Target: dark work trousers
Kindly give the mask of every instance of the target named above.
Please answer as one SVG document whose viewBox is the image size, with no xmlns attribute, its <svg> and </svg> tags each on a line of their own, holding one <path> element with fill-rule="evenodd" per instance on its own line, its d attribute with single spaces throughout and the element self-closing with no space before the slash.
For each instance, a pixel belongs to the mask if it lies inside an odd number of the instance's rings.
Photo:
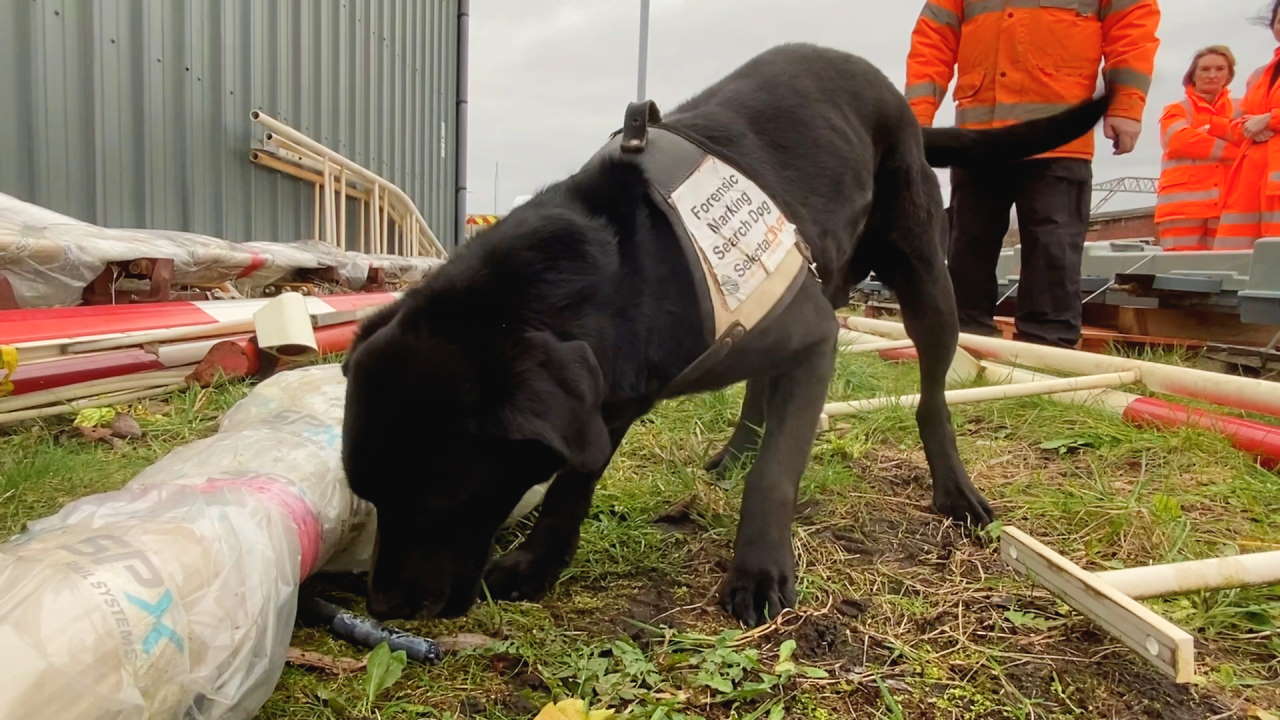
<svg viewBox="0 0 1280 720">
<path fill-rule="evenodd" d="M 1082 309 L 1080 287 L 1081 254 L 1088 223 L 1092 173 L 1090 161 L 1073 158 L 1041 158 L 994 166 L 951 169 L 951 188 L 949 270 L 955 290 L 961 331 L 987 335 L 998 333 L 993 320 L 997 299 L 996 264 L 1009 223 L 1010 208 L 1016 205 L 1021 241 L 1021 268 L 1017 296 L 1016 339 L 1048 345 L 1074 347 L 1080 336 Z"/>
</svg>

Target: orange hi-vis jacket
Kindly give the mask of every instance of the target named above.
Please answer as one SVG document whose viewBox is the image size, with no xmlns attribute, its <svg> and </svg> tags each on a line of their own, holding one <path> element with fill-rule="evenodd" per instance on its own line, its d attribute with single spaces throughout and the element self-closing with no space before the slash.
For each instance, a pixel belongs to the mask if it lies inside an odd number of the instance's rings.
<svg viewBox="0 0 1280 720">
<path fill-rule="evenodd" d="M 928 0 L 914 29 L 907 67 L 906 96 L 920 124 L 929 127 L 955 73 L 957 80 L 953 95 L 957 103 L 956 126 L 968 128 L 997 127 L 1047 116 L 1094 96 L 1100 64 L 1105 56 L 1104 78 L 1115 93 L 1108 115 L 1141 121 L 1159 42 L 1155 35 L 1161 14 L 1155 0 Z M 1044 156 L 1091 159 L 1094 141 L 1092 132 Z"/>
<path fill-rule="evenodd" d="M 1228 171 L 1239 152 L 1239 146 L 1228 140 L 1231 122 L 1238 115 L 1239 103 L 1233 102 L 1225 88 L 1212 103 L 1187 86 L 1185 99 L 1166 106 L 1160 120 L 1161 142 L 1164 149 L 1155 217 L 1156 223 L 1163 223 L 1162 236 L 1182 234 L 1174 221 L 1195 221 L 1216 220 L 1221 212 L 1222 196 Z M 1198 233 L 1203 224 L 1186 224 L 1187 234 Z"/>
<path fill-rule="evenodd" d="M 1239 155 L 1228 173 L 1220 221 L 1214 243 L 1214 250 L 1234 250 L 1251 249 L 1255 241 L 1262 237 L 1280 237 L 1280 83 L 1272 83 L 1273 74 L 1280 63 L 1280 47 L 1269 64 L 1255 72 L 1249 81 L 1242 107 L 1242 116 L 1231 123 L 1227 138 L 1241 147 Z M 1269 113 L 1271 117 L 1269 128 L 1278 135 L 1264 143 L 1256 143 L 1243 136 L 1243 125 L 1249 116 Z"/>
</svg>

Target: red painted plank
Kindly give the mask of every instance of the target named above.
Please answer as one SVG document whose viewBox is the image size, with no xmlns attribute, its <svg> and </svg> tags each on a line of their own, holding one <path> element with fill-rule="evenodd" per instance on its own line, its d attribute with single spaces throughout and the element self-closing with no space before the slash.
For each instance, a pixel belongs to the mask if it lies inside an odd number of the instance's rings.
<svg viewBox="0 0 1280 720">
<path fill-rule="evenodd" d="M 172 302 L 123 305 L 106 305 L 10 310 L 0 311 L 0 345 L 124 332 L 152 330 L 212 323 L 216 320 L 193 302 Z"/>
<path fill-rule="evenodd" d="M 77 383 L 164 368 L 156 356 L 141 349 L 131 349 L 93 355 L 75 356 L 35 363 L 20 364 L 12 378 L 14 389 L 12 394 L 17 395 Z"/>
</svg>

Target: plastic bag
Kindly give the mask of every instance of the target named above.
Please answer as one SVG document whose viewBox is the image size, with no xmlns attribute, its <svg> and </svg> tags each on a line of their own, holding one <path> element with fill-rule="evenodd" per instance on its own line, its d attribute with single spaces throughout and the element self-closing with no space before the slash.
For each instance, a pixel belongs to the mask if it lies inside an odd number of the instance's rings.
<svg viewBox="0 0 1280 720">
<path fill-rule="evenodd" d="M 299 581 L 372 524 L 372 509 L 349 492 L 339 461 L 344 383 L 338 366 L 319 366 L 284 373 L 265 381 L 226 415 L 217 434 L 172 451 L 120 490 L 76 500 L 54 516 L 33 522 L 27 531 L 0 548 L 0 665 L 5 668 L 0 688 L 0 717 L 247 719 L 271 694 L 282 670 L 296 612 Z"/>
</svg>

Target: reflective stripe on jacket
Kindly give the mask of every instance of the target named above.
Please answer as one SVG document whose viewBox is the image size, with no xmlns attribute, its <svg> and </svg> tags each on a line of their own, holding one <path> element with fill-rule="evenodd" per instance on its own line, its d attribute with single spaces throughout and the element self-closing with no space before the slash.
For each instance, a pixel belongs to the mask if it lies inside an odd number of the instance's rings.
<svg viewBox="0 0 1280 720">
<path fill-rule="evenodd" d="M 929 126 L 955 74 L 956 125 L 971 128 L 996 127 L 1046 116 L 1089 98 L 1095 93 L 1099 67 L 1105 57 L 1104 76 L 1116 93 L 1108 114 L 1141 121 L 1158 45 L 1156 32 L 1161 14 L 1155 0 L 928 0 L 916 24 L 908 59 L 906 95 L 920 124 Z M 1091 133 L 1045 156 L 1092 158 L 1093 137 Z"/>
<path fill-rule="evenodd" d="M 1240 104 L 1232 101 L 1225 89 L 1211 103 L 1187 86 L 1185 99 L 1166 106 L 1159 121 L 1163 154 L 1155 219 L 1158 223 L 1169 220 L 1217 218 L 1221 210 L 1222 192 L 1228 170 L 1239 153 L 1239 147 L 1228 140 L 1231 123 Z"/>
</svg>

